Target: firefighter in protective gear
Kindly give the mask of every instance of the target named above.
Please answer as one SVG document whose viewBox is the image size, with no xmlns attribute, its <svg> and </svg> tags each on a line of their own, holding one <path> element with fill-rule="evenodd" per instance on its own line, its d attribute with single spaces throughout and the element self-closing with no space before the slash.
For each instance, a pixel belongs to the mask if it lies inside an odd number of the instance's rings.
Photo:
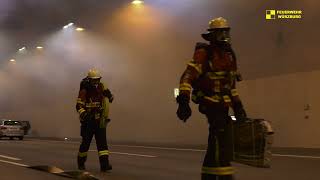
<svg viewBox="0 0 320 180">
<path fill-rule="evenodd" d="M 190 98 L 194 103 L 199 104 L 199 111 L 207 116 L 209 127 L 209 132 L 208 145 L 202 169 L 202 180 L 229 180 L 233 179 L 234 170 L 230 163 L 233 155 L 231 127 L 232 120 L 229 116 L 229 108 L 233 108 L 236 118 L 240 119 L 246 117 L 246 113 L 244 109 L 236 89 L 236 81 L 240 81 L 241 77 L 237 70 L 237 66 L 235 54 L 231 47 L 230 28 L 227 22 L 224 18 L 220 17 L 210 21 L 208 32 L 201 36 L 210 43 L 197 43 L 195 49 L 193 58 L 188 64 L 180 80 L 179 95 L 176 99 L 179 105 L 177 112 L 179 119 L 185 122 L 191 115 L 191 109 L 189 105 Z"/>
<path fill-rule="evenodd" d="M 87 77 L 81 81 L 79 94 L 76 106 L 76 110 L 78 111 L 80 117 L 81 127 L 81 131 L 82 141 L 79 149 L 78 158 L 77 156 L 79 170 L 85 170 L 85 163 L 87 158 L 87 154 L 89 149 L 92 138 L 95 136 L 96 143 L 99 157 L 101 171 L 104 172 L 112 169 L 112 167 L 109 163 L 109 153 L 106 136 L 106 124 L 111 120 L 108 117 L 109 105 L 113 100 L 113 96 L 109 89 L 102 83 L 100 81 L 101 77 L 98 71 L 93 69 L 89 71 Z"/>
</svg>

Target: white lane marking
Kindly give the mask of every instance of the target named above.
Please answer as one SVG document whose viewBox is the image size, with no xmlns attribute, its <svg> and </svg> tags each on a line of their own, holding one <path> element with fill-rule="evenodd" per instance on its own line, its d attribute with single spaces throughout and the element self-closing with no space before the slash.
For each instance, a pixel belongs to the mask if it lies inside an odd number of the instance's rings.
<svg viewBox="0 0 320 180">
<path fill-rule="evenodd" d="M 152 149 L 169 150 L 184 151 L 201 152 L 206 152 L 206 150 L 198 149 L 192 149 L 176 148 L 161 147 L 153 146 L 146 146 L 130 145 L 124 145 L 110 144 L 110 146 L 126 147 L 133 148 L 139 148 Z M 59 143 L 59 142 L 74 144 L 78 144 L 80 143 L 80 139 L 79 142 L 70 141 L 66 141 L 50 140 L 34 139 L 30 141 L 34 141 L 37 140 L 35 141 L 50 142 L 55 142 Z M 94 143 L 93 141 L 92 143 Z"/>
<path fill-rule="evenodd" d="M 78 144 L 82 141 L 81 140 L 77 141 L 72 141 L 56 140 L 51 140 L 35 139 L 29 139 L 25 141 L 24 142 L 24 143 L 28 143 L 31 142 L 29 143 L 36 142 L 34 143 L 39 142 L 43 143 L 41 142 L 52 143 L 61 143 L 74 144 Z M 92 143 L 94 143 L 93 141 Z"/>
<path fill-rule="evenodd" d="M 112 144 L 110 146 L 126 147 L 133 148 L 138 148 L 153 149 L 168 150 L 184 151 L 199 152 L 206 152 L 206 150 L 198 149 L 192 149 L 176 148 L 170 148 L 164 147 L 148 146 L 135 146 L 131 145 L 133 146 L 129 145 L 112 145 Z"/>
<path fill-rule="evenodd" d="M 22 160 L 22 159 L 14 157 L 7 156 L 3 155 L 0 155 L 0 158 L 3 158 L 16 161 Z"/>
<path fill-rule="evenodd" d="M 143 157 L 152 158 L 156 158 L 157 156 L 148 155 L 138 154 L 129 153 L 117 152 L 113 152 L 113 151 L 109 153 L 114 154 L 118 154 L 123 155 L 134 156 Z M 97 150 L 88 150 L 91 152 L 97 152 Z"/>
<path fill-rule="evenodd" d="M 120 147 L 137 148 L 151 149 L 168 150 L 184 151 L 199 152 L 206 152 L 206 150 L 200 149 L 193 149 L 175 148 L 162 147 L 152 146 L 147 146 L 129 145 L 124 145 L 110 144 L 110 146 Z M 271 155 L 274 156 L 284 157 L 301 158 L 307 158 L 316 159 L 320 159 L 320 157 L 316 156 L 310 156 L 292 155 L 274 154 Z M 68 141 L 64 141 L 46 140 L 40 140 L 43 141 L 49 141 L 62 142 L 66 142 L 71 143 L 73 144 L 77 142 Z"/>
<path fill-rule="evenodd" d="M 4 162 L 5 163 L 14 165 L 22 167 L 30 167 L 27 165 L 23 164 L 9 161 L 4 160 L 0 160 L 0 162 Z"/>
<path fill-rule="evenodd" d="M 157 156 L 148 155 L 136 154 L 128 153 L 114 152 L 110 152 L 113 154 L 118 154 L 122 155 L 135 156 L 143 157 L 152 158 L 156 158 Z"/>
<path fill-rule="evenodd" d="M 184 151 L 201 152 L 206 152 L 206 150 L 198 149 L 191 149 L 175 148 L 158 147 L 148 146 L 139 146 L 123 145 L 110 145 L 113 146 L 124 147 L 135 148 L 139 148 L 152 149 L 169 150 Z M 286 157 L 297 158 L 303 158 L 316 159 L 320 159 L 320 156 L 310 156 L 294 155 L 277 154 L 272 154 L 272 156 Z"/>
<path fill-rule="evenodd" d="M 272 154 L 273 156 L 286 157 L 301 158 L 316 159 L 320 159 L 320 157 L 318 156 L 309 156 L 295 155 L 291 155 L 277 154 Z"/>
</svg>

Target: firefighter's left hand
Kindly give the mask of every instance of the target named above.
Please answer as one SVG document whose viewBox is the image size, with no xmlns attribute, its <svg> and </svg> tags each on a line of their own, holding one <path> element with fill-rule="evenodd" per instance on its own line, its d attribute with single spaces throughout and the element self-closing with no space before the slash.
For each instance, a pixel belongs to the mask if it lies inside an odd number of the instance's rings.
<svg viewBox="0 0 320 180">
<path fill-rule="evenodd" d="M 104 90 L 103 95 L 108 98 L 109 102 L 112 103 L 114 98 L 114 97 L 110 90 L 109 89 L 105 89 L 107 90 Z"/>
<path fill-rule="evenodd" d="M 242 108 L 238 109 L 235 113 L 235 117 L 240 120 L 245 120 L 247 117 L 246 111 Z"/>
<path fill-rule="evenodd" d="M 106 120 L 106 123 L 110 123 L 111 121 L 112 120 L 108 118 L 104 119 Z"/>
<path fill-rule="evenodd" d="M 243 119 L 247 118 L 247 114 L 241 102 L 236 102 L 235 104 L 234 102 L 233 108 L 235 115 L 236 118 L 240 120 Z"/>
<path fill-rule="evenodd" d="M 112 103 L 114 99 L 114 97 L 111 93 L 111 96 L 108 98 L 110 103 Z"/>
</svg>

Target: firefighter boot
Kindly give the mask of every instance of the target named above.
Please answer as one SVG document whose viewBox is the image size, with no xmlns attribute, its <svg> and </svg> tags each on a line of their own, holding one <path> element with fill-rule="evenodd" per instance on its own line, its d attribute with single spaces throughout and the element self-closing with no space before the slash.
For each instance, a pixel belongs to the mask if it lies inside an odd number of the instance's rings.
<svg viewBox="0 0 320 180">
<path fill-rule="evenodd" d="M 78 169 L 81 170 L 85 170 L 86 168 L 85 169 L 85 164 L 87 157 L 82 157 L 78 156 L 77 161 L 78 165 Z"/>
<path fill-rule="evenodd" d="M 109 159 L 107 155 L 104 155 L 99 157 L 100 164 L 100 168 L 101 172 L 106 172 L 113 169 L 112 168 L 112 167 L 110 163 L 109 164 Z"/>
<path fill-rule="evenodd" d="M 202 180 L 235 180 L 232 175 L 227 175 L 221 176 L 209 174 L 202 174 L 201 179 Z"/>
<path fill-rule="evenodd" d="M 201 180 L 218 180 L 216 175 L 206 174 L 202 174 L 201 176 Z"/>
<path fill-rule="evenodd" d="M 235 180 L 233 176 L 231 175 L 225 175 L 221 176 L 217 176 L 217 180 Z"/>
</svg>

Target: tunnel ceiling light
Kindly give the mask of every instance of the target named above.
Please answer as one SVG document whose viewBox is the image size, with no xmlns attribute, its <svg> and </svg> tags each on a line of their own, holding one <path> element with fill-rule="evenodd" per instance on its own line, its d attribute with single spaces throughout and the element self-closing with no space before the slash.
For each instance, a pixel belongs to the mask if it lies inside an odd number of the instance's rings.
<svg viewBox="0 0 320 180">
<path fill-rule="evenodd" d="M 134 5 L 140 5 L 144 3 L 144 1 L 142 0 L 133 0 L 131 3 Z"/>
<path fill-rule="evenodd" d="M 12 62 L 16 62 L 16 60 L 15 59 L 11 59 L 8 61 Z"/>
<path fill-rule="evenodd" d="M 18 50 L 18 51 L 22 51 L 26 50 L 26 47 L 23 47 Z"/>
<path fill-rule="evenodd" d="M 44 47 L 40 46 L 35 47 L 39 50 L 44 49 L 42 48 Z"/>
<path fill-rule="evenodd" d="M 79 27 L 75 29 L 77 30 L 75 31 L 79 31 L 80 32 L 86 30 L 83 28 Z"/>
<path fill-rule="evenodd" d="M 71 23 L 68 24 L 63 27 L 63 29 L 66 29 L 74 25 L 75 24 L 71 22 Z"/>
</svg>

